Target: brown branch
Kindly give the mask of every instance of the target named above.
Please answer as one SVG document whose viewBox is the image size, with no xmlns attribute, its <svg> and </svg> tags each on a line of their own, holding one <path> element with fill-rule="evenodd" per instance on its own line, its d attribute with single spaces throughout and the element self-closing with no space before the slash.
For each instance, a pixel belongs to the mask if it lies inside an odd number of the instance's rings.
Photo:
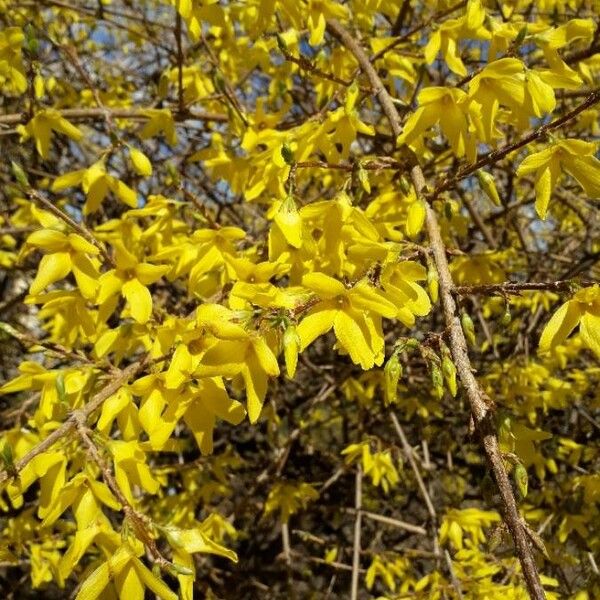
<svg viewBox="0 0 600 600">
<path fill-rule="evenodd" d="M 358 596 L 358 584 L 360 565 L 361 539 L 362 503 L 362 469 L 360 465 L 357 465 L 355 480 L 355 509 L 356 511 L 354 527 L 353 550 L 351 585 L 351 600 L 357 600 Z"/>
<path fill-rule="evenodd" d="M 403 430 L 396 416 L 393 412 L 390 412 L 390 416 L 403 448 L 403 452 L 410 465 L 418 485 L 419 489 L 424 501 L 432 523 L 435 530 L 437 527 L 437 514 L 419 470 L 414 457 L 413 451 L 407 440 Z"/>
<path fill-rule="evenodd" d="M 338 170 L 342 170 L 351 172 L 356 169 L 356 164 L 334 163 L 330 163 L 325 161 L 315 160 L 311 160 L 309 161 L 303 161 L 295 163 L 296 168 L 314 168 Z M 378 157 L 374 159 L 361 162 L 361 168 L 368 170 L 397 169 L 401 167 L 403 164 L 388 157 Z"/>
<path fill-rule="evenodd" d="M 503 508 L 503 517 L 512 535 L 529 593 L 534 600 L 544 600 L 545 596 L 533 554 L 502 459 L 493 423 L 491 404 L 480 387 L 474 375 L 467 348 L 467 343 L 462 328 L 453 294 L 454 284 L 448 263 L 445 245 L 442 238 L 437 217 L 430 204 L 426 202 L 426 226 L 436 268 L 439 275 L 439 285 L 445 323 L 449 334 L 451 351 L 463 389 L 469 401 L 474 422 L 501 496 Z M 327 29 L 354 55 L 362 69 L 369 79 L 388 119 L 395 137 L 401 133 L 400 117 L 392 100 L 366 53 L 351 34 L 337 20 L 328 20 Z M 417 195 L 424 199 L 426 186 L 425 177 L 416 157 L 412 152 L 413 165 L 411 169 L 411 176 Z M 548 127 L 521 145 L 525 145 L 547 131 Z M 588 99 L 588 106 L 594 103 Z"/>
<path fill-rule="evenodd" d="M 141 120 L 146 120 L 150 118 L 147 112 L 155 107 L 123 108 L 92 108 L 80 108 L 62 109 L 57 111 L 60 115 L 69 120 L 77 121 L 80 120 L 104 120 L 107 113 L 113 118 Z M 227 116 L 216 113 L 211 113 L 200 111 L 190 111 L 186 110 L 182 111 L 172 108 L 173 119 L 177 121 L 195 120 L 219 122 L 226 122 L 229 120 Z M 24 124 L 29 121 L 29 116 L 27 112 L 22 112 L 3 115 L 0 115 L 0 125 L 11 125 Z"/>
<path fill-rule="evenodd" d="M 72 414 L 75 420 L 75 428 L 78 435 L 85 445 L 90 456 L 100 469 L 104 481 L 121 505 L 126 518 L 131 523 L 137 537 L 144 544 L 153 560 L 163 569 L 171 567 L 171 563 L 162 555 L 157 546 L 155 539 L 149 529 L 151 523 L 149 519 L 133 507 L 122 492 L 109 466 L 103 458 L 91 438 L 91 433 L 86 424 L 86 418 L 80 413 L 83 411 L 78 411 Z"/>
<path fill-rule="evenodd" d="M 185 107 L 184 97 L 183 76 L 183 65 L 184 59 L 182 43 L 182 20 L 179 12 L 177 9 L 176 16 L 175 34 L 177 49 L 177 58 L 178 80 L 178 102 L 180 111 L 184 111 Z"/>
<path fill-rule="evenodd" d="M 362 515 L 369 519 L 382 523 L 420 535 L 427 535 L 427 532 L 425 528 L 411 524 L 401 520 L 389 517 L 368 511 L 362 510 Z M 352 508 L 345 508 L 345 512 L 356 513 L 356 509 Z"/>
<path fill-rule="evenodd" d="M 574 285 L 590 286 L 599 284 L 600 282 L 588 280 L 577 281 L 570 279 L 547 282 L 507 282 L 496 284 L 490 284 L 466 286 L 459 286 L 455 288 L 455 292 L 460 295 L 478 295 L 509 294 L 519 294 L 523 291 L 561 291 L 568 290 Z"/>
<path fill-rule="evenodd" d="M 56 442 L 70 434 L 76 427 L 78 421 L 83 420 L 84 421 L 110 397 L 115 393 L 132 377 L 141 371 L 147 365 L 149 358 L 145 357 L 122 370 L 119 374 L 114 376 L 111 382 L 94 395 L 88 403 L 82 408 L 72 412 L 68 419 L 58 428 L 15 463 L 15 469 L 18 474 L 32 460 L 37 456 L 45 452 L 53 446 Z M 5 481 L 12 475 L 6 469 L 0 472 L 0 483 Z"/>
<path fill-rule="evenodd" d="M 565 125 L 586 109 L 600 102 L 600 89 L 596 89 L 590 93 L 585 101 L 564 115 L 546 124 L 539 127 L 515 142 L 503 146 L 486 154 L 473 164 L 462 167 L 454 176 L 443 181 L 437 185 L 431 195 L 432 199 L 437 197 L 441 193 L 452 188 L 460 181 L 484 167 L 497 162 L 509 154 L 521 148 L 542 137 L 549 132 L 559 128 Z"/>
<path fill-rule="evenodd" d="M 106 262 L 114 268 L 116 264 L 111 256 L 110 256 L 105 248 L 83 224 L 77 222 L 68 215 L 53 204 L 39 192 L 30 187 L 24 191 L 26 191 L 27 196 L 67 224 L 90 243 L 96 247 Z"/>
<path fill-rule="evenodd" d="M 371 63 L 382 57 L 384 55 L 389 51 L 408 40 L 415 34 L 429 26 L 432 23 L 439 24 L 440 20 L 463 7 L 467 4 L 467 0 L 461 0 L 447 9 L 437 12 L 428 19 L 420 23 L 406 33 L 389 44 L 378 52 L 372 55 L 369 59 Z"/>
</svg>

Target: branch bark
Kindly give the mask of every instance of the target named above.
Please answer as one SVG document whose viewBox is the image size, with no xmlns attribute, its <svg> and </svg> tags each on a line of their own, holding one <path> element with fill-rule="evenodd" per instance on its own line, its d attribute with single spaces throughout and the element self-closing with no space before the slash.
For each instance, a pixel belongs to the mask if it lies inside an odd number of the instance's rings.
<svg viewBox="0 0 600 600">
<path fill-rule="evenodd" d="M 132 377 L 141 371 L 146 365 L 148 361 L 148 357 L 133 363 L 121 371 L 109 384 L 104 387 L 96 394 L 92 398 L 84 407 L 71 413 L 70 417 L 57 429 L 15 463 L 15 470 L 18 474 L 23 468 L 37 456 L 51 448 L 56 442 L 70 434 L 77 427 L 78 423 L 85 423 L 88 417 L 106 401 L 111 396 L 115 393 Z M 3 469 L 0 473 L 0 483 L 5 481 L 12 475 L 7 471 Z"/>
<path fill-rule="evenodd" d="M 450 348 L 464 392 L 469 402 L 473 419 L 489 465 L 493 473 L 501 496 L 503 517 L 511 533 L 520 562 L 530 596 L 535 600 L 545 600 L 545 595 L 534 558 L 501 455 L 495 431 L 491 404 L 474 376 L 468 353 L 466 340 L 460 321 L 454 296 L 455 289 L 447 259 L 445 245 L 442 238 L 437 216 L 430 204 L 426 202 L 426 226 L 436 268 L 439 275 L 440 294 L 444 318 L 450 338 Z M 367 55 L 356 39 L 336 20 L 327 20 L 327 30 L 351 52 L 368 78 L 396 137 L 401 133 L 400 117 L 392 100 Z M 425 199 L 426 182 L 417 158 L 407 147 L 403 151 L 412 154 L 411 178 L 417 194 L 420 198 Z M 524 140 L 521 147 L 530 142 Z M 530 141 L 540 136 L 533 136 Z"/>
</svg>

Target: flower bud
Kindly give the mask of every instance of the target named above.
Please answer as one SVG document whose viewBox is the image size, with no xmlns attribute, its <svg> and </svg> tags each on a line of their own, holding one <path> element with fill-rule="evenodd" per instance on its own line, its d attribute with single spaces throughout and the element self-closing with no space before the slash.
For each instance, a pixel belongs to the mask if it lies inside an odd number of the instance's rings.
<svg viewBox="0 0 600 600">
<path fill-rule="evenodd" d="M 385 399 L 387 405 L 397 401 L 397 391 L 398 383 L 403 371 L 399 356 L 397 352 L 394 352 L 386 363 L 384 368 L 385 388 Z"/>
<path fill-rule="evenodd" d="M 463 331 L 467 340 L 472 346 L 476 346 L 476 339 L 475 330 L 473 322 L 471 318 L 467 312 L 463 311 L 461 315 L 461 323 Z"/>
</svg>

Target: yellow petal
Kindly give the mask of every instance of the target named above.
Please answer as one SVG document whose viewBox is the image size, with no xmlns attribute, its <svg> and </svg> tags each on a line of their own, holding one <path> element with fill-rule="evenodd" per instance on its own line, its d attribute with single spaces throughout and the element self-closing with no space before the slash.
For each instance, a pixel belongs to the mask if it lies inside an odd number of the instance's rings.
<svg viewBox="0 0 600 600">
<path fill-rule="evenodd" d="M 310 32 L 310 38 L 309 42 L 311 46 L 316 46 L 321 44 L 323 40 L 325 30 L 326 22 L 325 17 L 321 11 L 318 15 L 316 25 L 314 22 L 314 17 L 309 17 L 308 24 Z"/>
<path fill-rule="evenodd" d="M 241 373 L 245 383 L 246 391 L 248 416 L 250 423 L 255 423 L 259 418 L 266 393 L 268 384 L 268 379 L 266 374 L 262 369 L 255 355 L 250 353 L 244 366 Z"/>
<path fill-rule="evenodd" d="M 131 279 L 124 284 L 121 290 L 128 303 L 130 308 L 131 316 L 139 323 L 146 323 L 150 318 L 152 311 L 152 298 L 149 290 L 136 279 Z"/>
<path fill-rule="evenodd" d="M 323 298 L 331 298 L 340 295 L 344 295 L 347 291 L 343 283 L 323 273 L 317 272 L 305 274 L 302 280 L 302 285 L 312 291 L 316 293 Z"/>
<path fill-rule="evenodd" d="M 129 148 L 130 157 L 135 170 L 138 175 L 144 176 L 148 176 L 152 175 L 152 166 L 150 161 L 144 153 L 138 149 L 131 146 Z"/>
<path fill-rule="evenodd" d="M 600 316 L 591 313 L 585 312 L 581 318 L 579 332 L 582 340 L 586 346 L 596 354 L 596 356 L 600 358 Z"/>
<path fill-rule="evenodd" d="M 51 229 L 42 229 L 34 232 L 28 237 L 26 243 L 29 245 L 38 247 L 51 252 L 56 252 L 67 251 L 69 246 L 69 241 L 68 236 L 61 232 Z"/>
<path fill-rule="evenodd" d="M 72 248 L 78 252 L 90 254 L 95 255 L 99 254 L 99 249 L 94 245 L 81 236 L 77 234 L 69 234 L 68 238 L 69 244 Z"/>
<path fill-rule="evenodd" d="M 288 243 L 295 248 L 300 248 L 302 245 L 302 220 L 292 197 L 288 196 L 282 203 L 280 208 L 275 217 L 275 221 L 281 230 Z"/>
<path fill-rule="evenodd" d="M 600 161 L 594 156 L 577 156 L 579 157 L 567 158 L 562 161 L 566 171 L 575 178 L 582 187 L 589 198 L 600 198 Z"/>
<path fill-rule="evenodd" d="M 63 133 L 73 140 L 78 141 L 82 139 L 83 133 L 78 128 L 63 117 L 59 116 L 58 118 L 53 119 L 52 124 L 53 129 L 59 132 Z"/>
<path fill-rule="evenodd" d="M 425 221 L 426 211 L 422 200 L 418 200 L 411 203 L 407 213 L 406 230 L 407 234 L 411 239 L 415 239 L 422 229 Z"/>
<path fill-rule="evenodd" d="M 73 254 L 72 259 L 72 270 L 79 289 L 85 298 L 91 300 L 95 298 L 98 287 L 98 282 L 100 274 L 90 259 L 86 256 L 82 254 Z"/>
<path fill-rule="evenodd" d="M 114 575 L 120 573 L 127 564 L 132 558 L 131 550 L 125 546 L 121 546 L 116 552 L 108 561 L 101 564 L 82 584 L 76 597 L 76 600 L 95 600 L 100 597 L 107 585 Z"/>
<path fill-rule="evenodd" d="M 337 310 L 329 308 L 319 308 L 305 317 L 300 323 L 296 329 L 301 341 L 301 350 L 303 350 L 309 345 L 318 337 L 324 334 L 332 328 Z"/>
<path fill-rule="evenodd" d="M 40 262 L 37 274 L 30 288 L 30 294 L 35 295 L 40 293 L 48 286 L 55 282 L 60 280 L 67 276 L 71 270 L 72 263 L 70 254 L 66 252 L 58 252 L 43 256 Z"/>
<path fill-rule="evenodd" d="M 137 208 L 137 193 L 123 182 L 113 177 L 107 176 L 108 185 L 112 192 L 123 202 L 127 205 L 133 208 Z"/>
<path fill-rule="evenodd" d="M 360 280 L 352 289 L 349 294 L 351 301 L 353 307 L 374 312 L 388 318 L 393 318 L 396 314 L 397 308 L 378 290 L 369 285 L 365 280 Z"/>
<path fill-rule="evenodd" d="M 262 337 L 252 338 L 252 347 L 261 367 L 268 375 L 275 376 L 279 375 L 279 369 L 276 357 L 275 356 L 265 341 Z"/>
<path fill-rule="evenodd" d="M 334 322 L 334 331 L 340 345 L 349 355 L 353 362 L 360 365 L 365 370 L 372 368 L 375 362 L 375 355 L 368 342 L 364 330 L 358 322 L 360 314 L 354 310 L 352 315 L 345 311 L 341 310 L 337 312 Z M 353 317 L 357 317 L 356 321 Z"/>
<path fill-rule="evenodd" d="M 139 559 L 133 558 L 132 562 L 135 570 L 140 579 L 146 587 L 163 600 L 177 600 L 178 596 L 173 592 L 169 588 L 164 581 L 157 577 L 148 569 L 143 565 Z M 128 598 L 128 596 L 122 596 L 122 598 Z"/>
<path fill-rule="evenodd" d="M 563 342 L 578 324 L 581 316 L 581 313 L 577 302 L 569 301 L 563 304 L 554 314 L 546 325 L 543 331 L 540 339 L 539 348 L 541 352 L 546 352 L 555 346 Z"/>
</svg>

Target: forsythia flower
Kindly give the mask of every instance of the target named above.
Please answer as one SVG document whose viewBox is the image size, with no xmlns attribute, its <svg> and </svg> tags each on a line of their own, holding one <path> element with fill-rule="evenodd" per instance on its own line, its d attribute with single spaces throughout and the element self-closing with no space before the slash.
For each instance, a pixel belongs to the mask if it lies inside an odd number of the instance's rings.
<svg viewBox="0 0 600 600">
<path fill-rule="evenodd" d="M 392 318 L 396 315 L 397 309 L 381 292 L 363 281 L 348 289 L 339 281 L 322 273 L 312 273 L 304 276 L 302 285 L 317 294 L 322 300 L 311 309 L 298 326 L 297 331 L 301 341 L 301 349 L 305 348 L 319 336 L 324 334 L 333 328 L 340 347 L 349 354 L 353 362 L 360 365 L 367 370 L 375 364 L 381 365 L 383 359 L 383 348 L 384 342 L 381 327 L 381 316 Z"/>
<path fill-rule="evenodd" d="M 565 172 L 575 178 L 590 198 L 600 198 L 600 161 L 595 156 L 596 145 L 582 140 L 568 139 L 558 141 L 549 147 L 537 153 L 529 155 L 520 165 L 517 171 L 519 177 L 535 172 L 536 210 L 541 219 L 545 219 L 552 192 Z"/>
<path fill-rule="evenodd" d="M 555 346 L 563 342 L 579 324 L 579 333 L 585 345 L 589 348 L 600 358 L 600 287 L 596 285 L 591 287 L 581 289 L 574 295 L 572 299 L 564 303 L 554 314 L 546 325 L 542 333 L 539 345 L 540 352 L 546 352 Z"/>
</svg>

